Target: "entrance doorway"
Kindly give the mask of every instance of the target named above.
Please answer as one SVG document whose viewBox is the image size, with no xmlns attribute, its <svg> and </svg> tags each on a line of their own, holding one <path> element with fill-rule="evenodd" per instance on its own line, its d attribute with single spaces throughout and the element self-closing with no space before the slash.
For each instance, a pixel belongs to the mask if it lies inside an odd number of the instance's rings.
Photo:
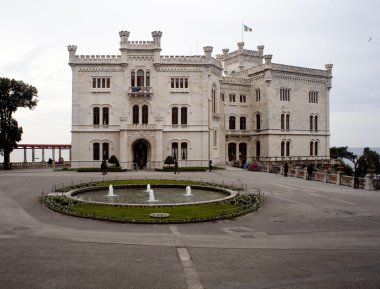
<svg viewBox="0 0 380 289">
<path fill-rule="evenodd" d="M 133 162 L 136 168 L 140 169 L 144 169 L 146 166 L 148 158 L 148 148 L 149 144 L 147 141 L 143 140 L 137 140 L 133 145 L 132 149 L 133 151 Z"/>
</svg>

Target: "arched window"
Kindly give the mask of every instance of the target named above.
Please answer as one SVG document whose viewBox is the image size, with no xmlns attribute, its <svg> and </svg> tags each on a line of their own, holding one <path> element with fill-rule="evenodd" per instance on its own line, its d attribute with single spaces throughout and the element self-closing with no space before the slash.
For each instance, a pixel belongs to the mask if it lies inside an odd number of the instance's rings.
<svg viewBox="0 0 380 289">
<path fill-rule="evenodd" d="M 235 161 L 236 159 L 236 144 L 234 143 L 229 143 L 228 146 L 228 160 L 231 161 Z"/>
<path fill-rule="evenodd" d="M 176 107 L 172 107 L 172 125 L 178 125 L 178 108 Z"/>
<path fill-rule="evenodd" d="M 178 143 L 172 143 L 172 157 L 177 160 L 178 158 L 177 159 L 178 155 Z"/>
<path fill-rule="evenodd" d="M 290 141 L 287 141 L 286 144 L 286 156 L 290 156 Z"/>
<path fill-rule="evenodd" d="M 133 70 L 131 73 L 131 87 L 134 87 L 135 85 L 135 73 Z"/>
<path fill-rule="evenodd" d="M 94 107 L 93 110 L 93 125 L 99 125 L 100 121 L 100 108 L 98 107 Z"/>
<path fill-rule="evenodd" d="M 313 156 L 313 150 L 314 144 L 312 140 L 310 143 L 310 156 Z"/>
<path fill-rule="evenodd" d="M 230 116 L 229 119 L 229 129 L 231 130 L 235 130 L 236 128 L 235 122 L 236 122 L 235 116 Z"/>
<path fill-rule="evenodd" d="M 148 105 L 143 105 L 142 108 L 142 123 L 144 124 L 148 124 Z"/>
<path fill-rule="evenodd" d="M 150 85 L 150 72 L 146 72 L 146 86 L 149 87 Z"/>
<path fill-rule="evenodd" d="M 98 143 L 93 143 L 93 160 L 100 160 L 100 144 Z"/>
<path fill-rule="evenodd" d="M 289 130 L 290 126 L 290 114 L 286 114 L 286 130 Z"/>
<path fill-rule="evenodd" d="M 109 109 L 108 107 L 104 107 L 102 108 L 103 120 L 103 125 L 108 125 L 109 123 Z"/>
<path fill-rule="evenodd" d="M 259 113 L 257 113 L 256 116 L 256 130 L 260 130 L 261 128 L 261 117 Z"/>
<path fill-rule="evenodd" d="M 144 87 L 144 71 L 142 70 L 138 70 L 137 73 L 137 86 L 140 87 Z"/>
<path fill-rule="evenodd" d="M 240 130 L 246 130 L 246 117 L 240 117 Z"/>
<path fill-rule="evenodd" d="M 311 114 L 310 119 L 310 131 L 314 130 L 313 129 L 313 118 L 314 118 Z"/>
<path fill-rule="evenodd" d="M 315 116 L 314 121 L 314 125 L 315 131 L 318 131 L 318 116 Z"/>
<path fill-rule="evenodd" d="M 138 124 L 139 122 L 139 107 L 138 105 L 134 105 L 133 108 L 133 124 Z"/>
<path fill-rule="evenodd" d="M 103 159 L 104 160 L 108 160 L 109 158 L 109 144 L 107 143 L 103 143 L 102 147 L 103 147 L 102 155 Z"/>
<path fill-rule="evenodd" d="M 181 125 L 187 125 L 187 107 L 181 107 Z"/>
<path fill-rule="evenodd" d="M 285 155 L 285 141 L 282 141 L 281 144 L 281 157 L 284 157 Z"/>
<path fill-rule="evenodd" d="M 256 141 L 256 158 L 259 159 L 261 154 L 261 145 L 260 141 Z"/>
<path fill-rule="evenodd" d="M 281 130 L 284 130 L 285 128 L 285 114 L 281 114 Z"/>
<path fill-rule="evenodd" d="M 318 156 L 318 142 L 315 142 L 314 145 L 315 156 Z"/>
<path fill-rule="evenodd" d="M 186 160 L 187 158 L 187 143 L 183 142 L 182 144 L 181 142 L 181 159 Z"/>
</svg>

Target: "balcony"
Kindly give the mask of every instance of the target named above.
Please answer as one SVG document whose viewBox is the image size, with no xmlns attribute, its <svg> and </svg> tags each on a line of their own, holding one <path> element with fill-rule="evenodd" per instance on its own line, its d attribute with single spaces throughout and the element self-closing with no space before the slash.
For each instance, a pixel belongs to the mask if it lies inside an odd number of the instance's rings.
<svg viewBox="0 0 380 289">
<path fill-rule="evenodd" d="M 151 99 L 151 98 L 153 95 L 153 91 L 152 87 L 148 86 L 136 86 L 132 87 L 129 87 L 128 92 L 129 99 L 130 98 L 134 98 L 132 99 L 140 98 Z"/>
</svg>

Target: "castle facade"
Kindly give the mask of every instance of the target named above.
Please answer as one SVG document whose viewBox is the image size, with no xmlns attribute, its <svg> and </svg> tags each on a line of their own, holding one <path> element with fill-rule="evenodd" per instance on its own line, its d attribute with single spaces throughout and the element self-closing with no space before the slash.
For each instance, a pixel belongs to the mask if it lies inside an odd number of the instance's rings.
<svg viewBox="0 0 380 289">
<path fill-rule="evenodd" d="M 129 31 L 120 31 L 120 55 L 76 55 L 77 46 L 69 45 L 69 64 L 72 70 L 72 167 L 85 167 L 100 166 L 101 161 L 115 155 L 123 168 L 161 168 L 169 155 L 175 158 L 181 166 L 207 166 L 210 159 L 215 166 L 247 161 L 276 162 L 287 160 L 318 160 L 329 159 L 329 92 L 331 88 L 332 64 L 327 64 L 323 70 L 272 63 L 272 55 L 264 54 L 264 46 L 258 46 L 256 50 L 245 50 L 243 42 L 239 42 L 235 51 L 223 49 L 221 54 L 212 57 L 213 47 L 205 46 L 203 55 L 185 56 L 161 56 L 161 31 L 153 31 L 151 41 L 129 41 Z"/>
</svg>

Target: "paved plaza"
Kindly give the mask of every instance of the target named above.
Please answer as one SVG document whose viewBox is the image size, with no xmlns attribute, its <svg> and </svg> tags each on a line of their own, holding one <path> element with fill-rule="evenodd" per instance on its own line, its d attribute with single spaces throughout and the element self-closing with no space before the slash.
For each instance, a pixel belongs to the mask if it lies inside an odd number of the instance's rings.
<svg viewBox="0 0 380 289">
<path fill-rule="evenodd" d="M 266 205 L 256 212 L 231 220 L 193 224 L 151 225 L 112 223 L 72 217 L 53 212 L 39 203 L 40 191 L 50 190 L 52 185 L 100 177 L 100 173 L 55 172 L 49 169 L 0 171 L 0 288 L 10 289 L 15 288 L 88 288 L 179 289 L 312 288 L 367 288 L 380 289 L 380 191 L 367 191 L 293 178 L 285 178 L 279 175 L 231 169 L 199 173 L 182 173 L 175 178 L 188 177 L 245 184 L 250 189 L 259 188 L 266 197 Z M 172 173 L 137 171 L 139 172 L 108 173 L 107 178 L 123 177 L 174 178 Z"/>
</svg>

